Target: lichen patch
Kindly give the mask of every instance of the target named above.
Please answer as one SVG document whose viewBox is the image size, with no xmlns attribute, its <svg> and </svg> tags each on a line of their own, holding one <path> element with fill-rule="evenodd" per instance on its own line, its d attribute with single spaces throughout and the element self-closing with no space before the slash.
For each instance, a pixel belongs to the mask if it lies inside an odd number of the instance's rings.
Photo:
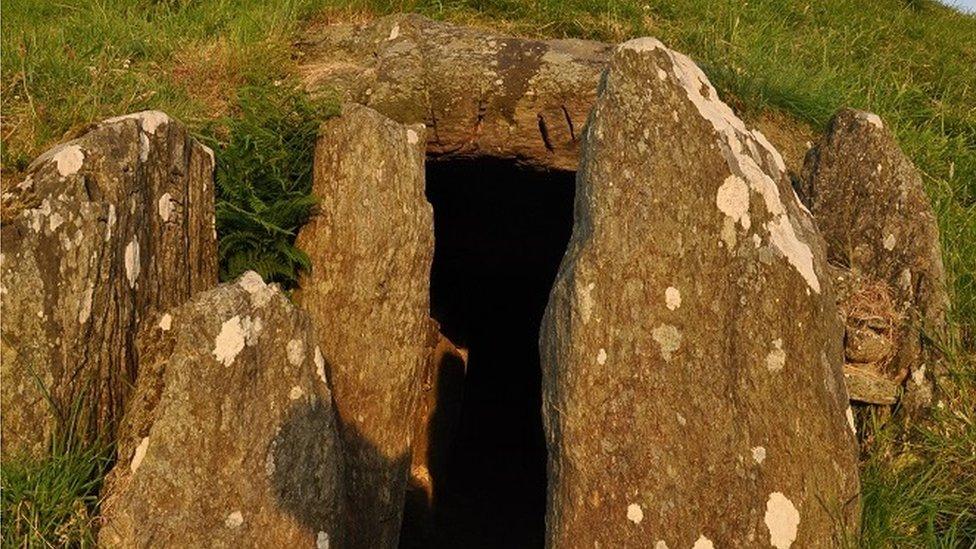
<svg viewBox="0 0 976 549">
<path fill-rule="evenodd" d="M 330 541 L 328 533 L 323 531 L 319 531 L 316 536 L 316 549 L 329 549 L 330 545 Z"/>
<path fill-rule="evenodd" d="M 324 384 L 328 384 L 325 369 L 325 362 L 324 357 L 319 347 L 320 346 L 316 346 L 314 352 L 314 361 L 316 368 L 316 372 L 319 377 Z"/>
<path fill-rule="evenodd" d="M 61 177 L 67 177 L 76 173 L 80 170 L 83 165 L 85 156 L 80 146 L 76 145 L 68 145 L 58 150 L 53 157 L 58 172 Z"/>
<path fill-rule="evenodd" d="M 760 445 L 755 447 L 751 448 L 751 452 L 753 459 L 757 464 L 761 465 L 766 458 L 766 449 Z"/>
<path fill-rule="evenodd" d="M 674 311 L 680 307 L 682 301 L 680 292 L 677 288 L 673 287 L 668 287 L 665 291 L 665 301 L 666 307 L 670 310 Z"/>
<path fill-rule="evenodd" d="M 772 492 L 767 500 L 764 521 L 769 532 L 770 544 L 777 549 L 789 549 L 796 539 L 800 515 L 793 503 L 781 492 Z"/>
<path fill-rule="evenodd" d="M 171 195 L 168 193 L 164 193 L 158 201 L 158 213 L 163 222 L 168 222 L 173 209 L 173 203 Z"/>
<path fill-rule="evenodd" d="M 244 349 L 246 335 L 243 323 L 240 316 L 236 315 L 223 323 L 220 332 L 215 340 L 215 346 L 213 350 L 213 354 L 217 361 L 227 366 L 231 365 L 240 351 Z"/>
<path fill-rule="evenodd" d="M 691 549 L 714 549 L 714 545 L 712 541 L 702 534 L 696 541 Z"/>
<path fill-rule="evenodd" d="M 820 283 L 814 268 L 812 251 L 808 245 L 798 239 L 787 215 L 780 215 L 773 221 L 767 223 L 766 227 L 770 234 L 770 242 L 785 256 L 787 260 L 805 280 L 809 287 L 819 294 L 821 290 Z"/>
<path fill-rule="evenodd" d="M 748 213 L 749 209 L 749 187 L 743 179 L 735 175 L 729 175 L 718 189 L 716 195 L 716 204 L 719 210 L 728 217 L 742 226 L 742 228 L 748 230 L 751 225 L 751 221 Z"/>
<path fill-rule="evenodd" d="M 87 322 L 90 317 L 92 306 L 93 293 L 94 287 L 89 287 L 84 292 L 80 301 L 80 305 L 78 315 L 78 320 L 79 324 L 83 324 Z"/>
<path fill-rule="evenodd" d="M 786 354 L 783 348 L 783 341 L 780 337 L 771 342 L 771 349 L 767 354 L 765 360 L 766 367 L 771 372 L 781 371 L 785 365 L 786 359 Z"/>
<path fill-rule="evenodd" d="M 291 339 L 286 346 L 286 353 L 289 363 L 295 366 L 299 366 L 305 359 L 305 345 L 303 341 L 299 339 Z"/>
<path fill-rule="evenodd" d="M 642 509 L 640 505 L 636 503 L 632 503 L 627 507 L 627 511 L 626 513 L 627 519 L 635 524 L 640 524 L 643 519 L 643 513 Z"/>
<path fill-rule="evenodd" d="M 238 528 L 243 524 L 244 520 L 243 515 L 241 511 L 235 511 L 230 513 L 225 520 L 225 526 L 229 528 Z"/>
<path fill-rule="evenodd" d="M 134 452 L 133 457 L 130 463 L 130 472 L 135 473 L 140 466 L 146 455 L 150 439 L 148 436 L 142 439 Z"/>
<path fill-rule="evenodd" d="M 158 322 L 158 327 L 164 331 L 170 331 L 172 322 L 172 317 L 168 312 L 162 315 L 159 324 Z"/>
<path fill-rule="evenodd" d="M 134 236 L 133 239 L 126 247 L 124 254 L 124 260 L 126 275 L 130 288 L 134 288 L 140 273 L 141 266 L 140 259 L 140 247 L 137 240 Z"/>
<path fill-rule="evenodd" d="M 668 324 L 662 324 L 652 330 L 652 337 L 659 345 L 662 356 L 666 362 L 670 362 L 673 353 L 679 349 L 682 339 L 682 335 L 676 327 Z"/>
<path fill-rule="evenodd" d="M 849 427 L 852 433 L 856 436 L 857 432 L 854 418 L 852 409 L 849 405 L 845 412 Z"/>
</svg>

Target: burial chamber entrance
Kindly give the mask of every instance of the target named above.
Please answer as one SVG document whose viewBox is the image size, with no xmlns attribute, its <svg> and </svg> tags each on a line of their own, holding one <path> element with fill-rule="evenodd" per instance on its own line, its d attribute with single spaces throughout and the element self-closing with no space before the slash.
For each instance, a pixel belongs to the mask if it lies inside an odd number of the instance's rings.
<svg viewBox="0 0 976 549">
<path fill-rule="evenodd" d="M 543 547 L 546 494 L 546 451 L 541 414 L 541 375 L 538 346 L 540 324 L 553 282 L 573 228 L 574 172 L 523 168 L 508 160 L 486 158 L 474 160 L 429 161 L 426 170 L 426 195 L 434 210 L 435 249 L 431 275 L 431 316 L 439 323 L 441 335 L 458 349 L 444 357 L 427 389 L 437 392 L 424 398 L 434 401 L 421 446 L 429 477 L 429 500 L 419 503 L 416 492 L 408 494 L 400 547 Z"/>
</svg>

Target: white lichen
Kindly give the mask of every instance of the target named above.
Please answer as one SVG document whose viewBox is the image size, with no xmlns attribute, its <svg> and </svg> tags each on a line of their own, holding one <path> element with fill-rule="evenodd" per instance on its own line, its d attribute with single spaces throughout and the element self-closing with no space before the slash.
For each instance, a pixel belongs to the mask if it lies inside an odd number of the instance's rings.
<svg viewBox="0 0 976 549">
<path fill-rule="evenodd" d="M 714 545 L 711 540 L 702 534 L 696 541 L 691 549 L 714 549 Z"/>
<path fill-rule="evenodd" d="M 303 341 L 299 339 L 291 339 L 286 346 L 286 353 L 289 363 L 295 366 L 299 366 L 305 359 L 305 345 Z"/>
<path fill-rule="evenodd" d="M 640 524 L 643 519 L 643 513 L 642 509 L 640 505 L 636 503 L 632 503 L 628 505 L 626 513 L 627 519 L 635 524 Z"/>
<path fill-rule="evenodd" d="M 400 30 L 399 25 L 400 24 L 395 24 L 391 29 L 387 39 L 388 41 L 396 39 L 399 35 Z"/>
<path fill-rule="evenodd" d="M 783 341 L 780 337 L 771 342 L 772 349 L 766 354 L 765 362 L 767 369 L 771 372 L 782 370 L 785 365 L 786 359 L 786 354 L 783 348 Z"/>
<path fill-rule="evenodd" d="M 304 396 L 304 391 L 301 387 L 296 385 L 291 388 L 289 395 L 290 400 L 297 400 Z"/>
<path fill-rule="evenodd" d="M 94 288 L 89 286 L 83 293 L 80 302 L 78 316 L 78 320 L 79 324 L 83 324 L 87 322 L 90 317 L 92 307 L 93 293 Z"/>
<path fill-rule="evenodd" d="M 756 463 L 761 465 L 764 461 L 766 457 L 766 449 L 761 446 L 756 446 L 751 449 L 753 459 Z"/>
<path fill-rule="evenodd" d="M 320 349 L 317 345 L 314 351 L 314 361 L 316 368 L 316 372 L 319 377 L 324 384 L 328 384 L 325 369 L 325 361 Z"/>
<path fill-rule="evenodd" d="M 896 244 L 896 238 L 894 234 L 888 234 L 883 240 L 882 244 L 885 250 L 889 251 L 893 250 Z"/>
<path fill-rule="evenodd" d="M 61 177 L 66 177 L 77 173 L 83 165 L 85 156 L 79 145 L 67 145 L 56 152 L 53 157 L 58 172 Z"/>
<path fill-rule="evenodd" d="M 230 513 L 225 520 L 225 526 L 229 528 L 238 528 L 243 524 L 244 520 L 243 515 L 241 511 L 235 511 Z"/>
<path fill-rule="evenodd" d="M 222 324 L 221 330 L 215 340 L 215 346 L 212 352 L 217 361 L 227 366 L 231 365 L 240 351 L 245 347 L 246 336 L 244 324 L 240 316 L 236 315 Z"/>
<path fill-rule="evenodd" d="M 168 193 L 164 193 L 158 201 L 158 213 L 163 222 L 168 222 L 173 209 L 173 203 L 171 195 Z"/>
<path fill-rule="evenodd" d="M 845 413 L 851 432 L 856 436 L 857 432 L 853 413 L 852 408 L 848 406 Z"/>
<path fill-rule="evenodd" d="M 140 258 L 140 247 L 138 242 L 134 236 L 133 239 L 126 247 L 124 254 L 124 262 L 127 279 L 131 288 L 134 288 L 137 280 L 140 274 L 141 265 Z"/>
<path fill-rule="evenodd" d="M 772 492 L 767 500 L 764 521 L 769 532 L 770 544 L 777 549 L 789 549 L 796 539 L 798 526 L 800 519 L 799 512 L 791 501 L 781 492 Z"/>
<path fill-rule="evenodd" d="M 319 531 L 316 536 L 316 549 L 329 549 L 330 543 L 329 535 L 323 531 Z"/>
<path fill-rule="evenodd" d="M 135 473 L 145 458 L 150 440 L 148 436 L 142 439 L 134 452 L 133 457 L 130 463 L 130 472 Z"/>
<path fill-rule="evenodd" d="M 668 324 L 663 324 L 652 329 L 652 337 L 659 345 L 662 356 L 666 362 L 670 362 L 673 353 L 679 349 L 682 338 L 682 335 L 676 327 Z"/>
<path fill-rule="evenodd" d="M 577 286 L 577 291 L 576 293 L 578 300 L 580 314 L 585 325 L 590 319 L 594 304 L 594 300 L 592 296 L 592 292 L 596 284 L 591 282 L 585 286 Z"/>
<path fill-rule="evenodd" d="M 677 288 L 673 287 L 668 287 L 665 291 L 665 301 L 666 307 L 670 310 L 674 311 L 680 307 L 682 301 L 680 292 Z"/>
<path fill-rule="evenodd" d="M 412 145 L 418 143 L 419 139 L 418 133 L 412 129 L 407 129 L 406 132 L 407 142 Z"/>
<path fill-rule="evenodd" d="M 598 364 L 602 366 L 606 363 L 607 359 L 607 351 L 603 348 L 599 348 L 596 359 Z"/>
<path fill-rule="evenodd" d="M 259 274 L 253 271 L 248 271 L 241 275 L 237 283 L 242 288 L 248 292 L 251 298 L 252 305 L 257 308 L 263 307 L 269 302 L 276 292 L 275 285 L 267 285 Z"/>
<path fill-rule="evenodd" d="M 742 226 L 742 228 L 748 230 L 752 224 L 748 213 L 749 209 L 749 187 L 743 179 L 735 175 L 731 175 L 726 178 L 718 189 L 716 195 L 716 204 L 719 210 L 728 217 Z"/>
</svg>

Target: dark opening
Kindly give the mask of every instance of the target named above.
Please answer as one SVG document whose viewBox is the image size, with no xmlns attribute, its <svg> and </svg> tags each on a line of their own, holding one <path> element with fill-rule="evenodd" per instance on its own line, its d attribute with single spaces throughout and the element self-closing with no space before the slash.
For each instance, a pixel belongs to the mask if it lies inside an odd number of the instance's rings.
<svg viewBox="0 0 976 549">
<path fill-rule="evenodd" d="M 424 536 L 418 536 L 405 524 L 403 546 L 419 547 L 514 548 L 543 546 L 546 491 L 546 452 L 541 415 L 541 376 L 538 351 L 539 326 L 554 279 L 571 233 L 575 175 L 571 172 L 543 172 L 521 169 L 506 161 L 429 162 L 427 169 L 427 197 L 433 206 L 435 223 L 435 253 L 431 276 L 431 309 L 445 336 L 468 352 L 467 370 L 461 383 L 442 383 L 442 391 L 460 391 L 463 395 L 437 395 L 456 404 L 436 407 L 432 423 L 440 423 L 431 438 L 428 456 L 433 488 L 433 502 Z M 458 417 L 436 417 L 447 413 Z"/>
</svg>

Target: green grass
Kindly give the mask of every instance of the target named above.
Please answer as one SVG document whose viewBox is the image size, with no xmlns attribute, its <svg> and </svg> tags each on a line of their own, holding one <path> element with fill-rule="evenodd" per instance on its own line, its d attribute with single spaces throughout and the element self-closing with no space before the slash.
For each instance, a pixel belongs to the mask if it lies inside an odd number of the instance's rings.
<svg viewBox="0 0 976 549">
<path fill-rule="evenodd" d="M 95 547 L 100 486 L 111 462 L 111 449 L 102 443 L 86 444 L 71 430 L 61 429 L 62 436 L 56 436 L 45 456 L 18 455 L 4 460 L 0 467 L 0 547 L 7 548 L 61 547 Z M 72 417 L 77 418 L 77 406 Z"/>
<path fill-rule="evenodd" d="M 10 180 L 47 147 L 89 123 L 109 116 L 149 108 L 162 109 L 186 123 L 217 152 L 218 210 L 222 277 L 251 267 L 290 286 L 308 259 L 292 246 L 295 230 L 307 219 L 314 202 L 309 195 L 309 157 L 317 122 L 336 113 L 334 104 L 313 104 L 296 90 L 292 40 L 309 19 L 416 10 L 434 18 L 484 25 L 530 36 L 577 37 L 614 41 L 650 33 L 695 57 L 719 89 L 749 120 L 771 110 L 818 131 L 841 105 L 862 108 L 881 114 L 922 172 L 939 219 L 946 267 L 951 281 L 953 331 L 942 344 L 953 372 L 947 407 L 937 412 L 933 421 L 906 430 L 879 422 L 870 411 L 859 414 L 866 435 L 863 465 L 864 521 L 860 543 L 866 547 L 964 547 L 976 545 L 976 462 L 976 186 L 976 20 L 926 0 L 817 0 L 412 0 L 301 0 L 263 1 L 115 0 L 85 1 L 6 0 L 0 24 L 3 176 Z M 85 452 L 75 460 L 62 456 L 32 467 L 4 464 L 4 544 L 7 540 L 8 492 L 8 480 L 36 468 L 69 471 L 35 476 L 37 490 L 64 490 L 67 500 L 79 491 L 63 487 L 56 478 L 84 478 Z"/>
</svg>

